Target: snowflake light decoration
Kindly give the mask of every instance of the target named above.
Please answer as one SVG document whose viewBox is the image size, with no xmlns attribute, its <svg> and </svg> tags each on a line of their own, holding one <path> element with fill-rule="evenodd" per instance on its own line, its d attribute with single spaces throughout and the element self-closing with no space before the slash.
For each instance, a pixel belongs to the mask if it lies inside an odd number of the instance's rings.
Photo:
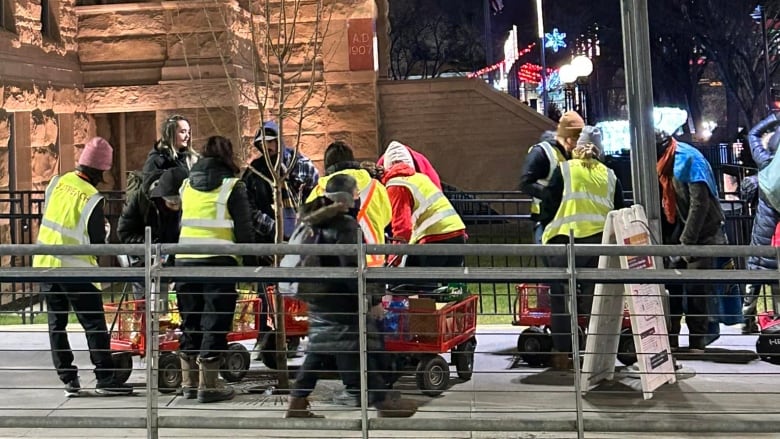
<svg viewBox="0 0 780 439">
<path fill-rule="evenodd" d="M 557 53 L 559 49 L 567 47 L 565 40 L 567 34 L 559 32 L 557 28 L 554 28 L 552 33 L 545 33 L 545 47 L 550 48 Z"/>
</svg>

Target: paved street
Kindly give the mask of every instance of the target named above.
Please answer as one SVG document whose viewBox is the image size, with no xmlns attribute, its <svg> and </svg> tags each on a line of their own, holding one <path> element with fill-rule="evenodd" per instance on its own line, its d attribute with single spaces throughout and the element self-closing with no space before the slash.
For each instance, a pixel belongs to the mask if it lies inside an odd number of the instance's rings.
<svg viewBox="0 0 780 439">
<path fill-rule="evenodd" d="M 638 425 L 663 425 L 670 423 L 687 429 L 707 423 L 724 423 L 732 425 L 754 425 L 780 421 L 780 417 L 772 402 L 780 368 L 758 360 L 746 365 L 691 361 L 682 361 L 697 372 L 695 377 L 661 388 L 651 400 L 643 400 L 640 393 L 619 382 L 602 385 L 585 396 L 583 403 L 587 425 L 618 425 L 624 421 L 631 431 Z M 404 378 L 396 387 L 421 403 L 421 410 L 413 419 L 430 419 L 433 426 L 441 419 L 460 422 L 465 419 L 502 421 L 508 419 L 573 423 L 576 406 L 572 390 L 573 374 L 532 369 L 522 365 L 509 370 L 519 328 L 486 326 L 479 328 L 475 375 L 470 382 L 461 382 L 453 371 L 450 389 L 437 399 L 424 396 L 416 389 L 413 377 Z M 134 371 L 129 381 L 140 388 L 133 397 L 109 397 L 89 396 L 67 399 L 51 366 L 47 336 L 43 325 L 2 327 L 0 367 L 0 381 L 4 390 L 0 405 L 0 427 L 8 426 L 13 417 L 31 416 L 43 419 L 66 416 L 81 417 L 105 417 L 116 419 L 144 418 L 146 404 L 143 369 Z M 259 363 L 254 363 L 248 377 L 236 386 L 240 393 L 233 401 L 206 405 L 171 395 L 157 395 L 161 417 L 196 416 L 217 426 L 223 418 L 268 418 L 283 423 L 284 397 L 249 394 L 247 388 L 266 383 L 272 378 Z M 195 432 L 163 427 L 160 437 L 359 437 L 359 432 L 280 430 L 261 432 L 254 430 L 199 430 Z M 96 437 L 129 438 L 145 437 L 145 431 L 119 428 L 108 431 L 73 428 L 57 430 L 23 428 L 0 429 L 0 437 L 16 438 L 51 437 Z M 330 404 L 330 396 L 341 387 L 336 380 L 322 381 L 313 397 L 313 410 L 333 419 L 358 420 L 361 411 Z M 536 438 L 575 437 L 561 433 L 533 434 L 486 432 L 396 432 L 378 431 L 370 437 L 532 437 Z M 735 329 L 723 328 L 734 335 L 724 335 L 714 346 L 730 349 L 749 349 L 756 338 L 737 335 Z M 95 387 L 86 352 L 78 352 L 77 363 L 82 366 L 82 387 Z M 70 336 L 75 349 L 85 349 L 83 333 Z M 587 437 L 627 437 L 623 434 L 587 433 Z M 690 435 L 654 435 L 646 437 L 705 437 Z M 145 364 L 136 359 L 135 368 L 144 368 Z M 731 433 L 721 437 L 741 437 Z M 643 437 L 632 432 L 631 437 Z"/>
</svg>

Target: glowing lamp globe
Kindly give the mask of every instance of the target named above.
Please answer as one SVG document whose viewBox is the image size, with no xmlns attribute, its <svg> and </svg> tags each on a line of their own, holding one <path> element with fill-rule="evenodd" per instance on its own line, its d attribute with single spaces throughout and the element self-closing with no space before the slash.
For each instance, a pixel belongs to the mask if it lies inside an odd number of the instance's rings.
<svg viewBox="0 0 780 439">
<path fill-rule="evenodd" d="M 559 77 L 561 82 L 566 83 L 572 83 L 576 80 L 578 76 L 574 67 L 570 64 L 567 64 L 560 67 L 559 72 Z"/>
<path fill-rule="evenodd" d="M 586 77 L 592 73 L 593 69 L 593 65 L 591 60 L 587 57 L 583 55 L 579 55 L 574 58 L 571 62 L 571 64 L 574 68 L 577 77 Z"/>
</svg>

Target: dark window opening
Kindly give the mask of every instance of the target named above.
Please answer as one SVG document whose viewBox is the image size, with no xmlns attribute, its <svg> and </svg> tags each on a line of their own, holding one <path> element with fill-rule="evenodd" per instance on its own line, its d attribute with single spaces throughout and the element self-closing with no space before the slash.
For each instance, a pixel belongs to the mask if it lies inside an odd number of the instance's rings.
<svg viewBox="0 0 780 439">
<path fill-rule="evenodd" d="M 55 9 L 52 4 L 51 0 L 41 0 L 41 32 L 44 37 L 52 41 L 59 42 L 60 40 L 60 34 L 55 13 Z"/>
<path fill-rule="evenodd" d="M 13 13 L 13 8 L 11 4 L 11 0 L 0 0 L 0 29 L 16 33 L 15 32 L 15 21 Z"/>
</svg>

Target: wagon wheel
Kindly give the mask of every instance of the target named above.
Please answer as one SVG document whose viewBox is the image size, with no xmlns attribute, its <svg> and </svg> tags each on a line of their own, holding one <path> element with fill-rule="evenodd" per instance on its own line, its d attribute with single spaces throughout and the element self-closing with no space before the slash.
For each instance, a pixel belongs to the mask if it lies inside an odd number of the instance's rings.
<svg viewBox="0 0 780 439">
<path fill-rule="evenodd" d="M 476 339 L 472 337 L 472 338 L 457 346 L 455 350 L 452 353 L 452 358 L 459 378 L 464 381 L 468 381 L 472 378 L 476 345 L 477 345 Z"/>
<path fill-rule="evenodd" d="M 450 374 L 449 365 L 445 359 L 439 355 L 427 355 L 420 359 L 417 369 L 416 380 L 418 388 L 426 395 L 431 396 L 438 396 L 448 387 Z"/>
<path fill-rule="evenodd" d="M 228 351 L 225 355 L 225 366 L 220 371 L 220 376 L 229 382 L 238 382 L 246 375 L 250 365 L 250 355 L 247 349 L 240 343 L 231 343 L 228 347 Z"/>
<path fill-rule="evenodd" d="M 517 349 L 522 359 L 531 367 L 542 367 L 547 365 L 550 358 L 549 353 L 552 349 L 552 342 L 551 335 L 541 328 L 536 326 L 532 326 L 524 330 L 518 338 Z"/>
<path fill-rule="evenodd" d="M 627 366 L 630 366 L 637 362 L 637 358 L 632 331 L 627 329 L 621 332 L 618 347 L 617 359 L 623 364 Z"/>
<path fill-rule="evenodd" d="M 181 366 L 179 358 L 177 355 L 171 352 L 167 352 L 160 355 L 158 366 L 159 370 L 158 383 L 158 390 L 163 393 L 169 393 L 175 391 L 181 384 L 182 379 Z"/>
</svg>

